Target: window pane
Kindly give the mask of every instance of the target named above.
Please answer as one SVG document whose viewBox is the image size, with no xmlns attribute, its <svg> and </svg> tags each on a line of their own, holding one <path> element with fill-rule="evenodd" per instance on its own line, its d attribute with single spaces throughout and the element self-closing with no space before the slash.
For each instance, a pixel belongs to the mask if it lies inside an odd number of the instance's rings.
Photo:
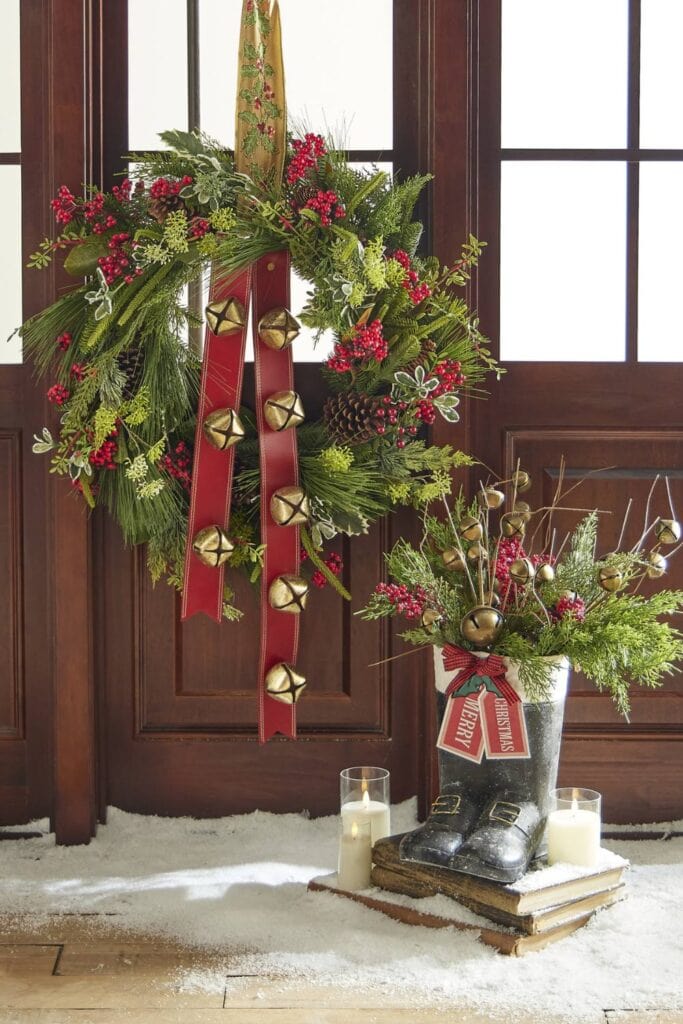
<svg viewBox="0 0 683 1024">
<path fill-rule="evenodd" d="M 642 0 L 641 32 L 641 145 L 645 148 L 683 148 L 683 120 L 680 115 L 680 98 L 683 91 L 683 65 L 681 61 L 681 42 L 683 38 L 683 3 L 679 0 Z"/>
<path fill-rule="evenodd" d="M 514 162 L 502 164 L 501 228 L 501 360 L 566 361 L 621 361 L 625 353 L 626 170 L 624 164 L 583 162 Z"/>
<path fill-rule="evenodd" d="M 161 148 L 158 132 L 172 128 L 186 129 L 188 120 L 187 91 L 187 37 L 186 0 L 128 0 L 129 86 L 129 148 L 136 150 L 152 150 Z"/>
<path fill-rule="evenodd" d="M 2 7 L 2 33 L 0 33 L 0 95 L 2 99 L 2 115 L 0 119 L 0 152 L 20 152 L 20 51 L 19 10 L 20 0 L 4 0 Z"/>
<path fill-rule="evenodd" d="M 683 269 L 680 240 L 683 233 L 683 206 L 680 201 L 683 190 L 683 163 L 642 163 L 640 170 L 639 277 L 638 353 L 640 361 L 683 361 L 683 329 L 680 313 L 680 294 Z"/>
<path fill-rule="evenodd" d="M 392 145 L 392 0 L 344 0 L 316 0 L 315 4 L 305 3 L 286 3 L 281 5 L 283 40 L 289 125 L 294 132 L 301 126 L 323 133 L 329 128 L 348 149 L 389 149 Z M 234 144 L 234 115 L 237 72 L 236 68 L 241 4 L 238 0 L 199 0 L 200 29 L 201 117 L 203 129 L 229 146 Z M 359 30 L 365 44 L 358 50 Z"/>
<path fill-rule="evenodd" d="M 3 241 L 0 251 L 0 364 L 13 363 L 20 363 L 22 359 L 21 340 L 15 335 L 8 344 L 6 338 L 20 325 L 22 318 L 22 300 L 21 277 L 22 272 L 21 225 L 21 185 L 20 168 L 16 166 L 0 166 L 0 231 Z"/>
<path fill-rule="evenodd" d="M 502 0 L 502 147 L 507 148 L 619 148 L 626 146 L 627 104 L 628 0 Z"/>
</svg>

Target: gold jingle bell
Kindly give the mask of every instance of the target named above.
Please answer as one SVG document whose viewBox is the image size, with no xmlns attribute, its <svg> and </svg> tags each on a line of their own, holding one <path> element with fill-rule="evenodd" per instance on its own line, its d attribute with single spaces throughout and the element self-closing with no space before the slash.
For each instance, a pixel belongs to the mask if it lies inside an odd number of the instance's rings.
<svg viewBox="0 0 683 1024">
<path fill-rule="evenodd" d="M 536 581 L 539 583 L 545 583 L 552 582 L 555 578 L 555 571 L 552 565 L 546 562 L 538 566 L 536 570 Z"/>
<path fill-rule="evenodd" d="M 280 391 L 271 395 L 264 403 L 264 417 L 269 426 L 276 431 L 281 431 L 295 427 L 304 421 L 305 416 L 302 402 L 300 397 L 295 391 Z"/>
<path fill-rule="evenodd" d="M 261 340 L 270 348 L 276 350 L 283 350 L 289 347 L 300 333 L 300 324 L 285 307 L 278 307 L 266 313 L 259 321 L 258 330 Z"/>
<path fill-rule="evenodd" d="M 529 558 L 518 558 L 511 563 L 509 568 L 510 578 L 512 582 L 518 585 L 523 586 L 529 583 L 535 577 L 535 568 L 532 562 Z"/>
<path fill-rule="evenodd" d="M 490 595 L 490 604 L 492 608 L 497 609 L 501 606 L 502 603 L 500 595 L 496 591 L 492 591 Z"/>
<path fill-rule="evenodd" d="M 442 616 L 437 609 L 430 607 L 426 607 L 423 612 L 421 618 L 421 623 L 423 627 L 430 628 L 437 624 L 441 621 Z"/>
<path fill-rule="evenodd" d="M 194 537 L 192 544 L 192 549 L 197 558 L 205 565 L 209 567 L 218 567 L 227 562 L 234 550 L 234 544 L 220 527 L 213 525 L 201 529 Z"/>
<path fill-rule="evenodd" d="M 267 673 L 265 677 L 265 690 L 273 698 L 284 703 L 293 704 L 297 702 L 306 685 L 305 677 L 298 673 L 294 667 L 287 663 L 281 662 L 273 666 Z"/>
<path fill-rule="evenodd" d="M 468 548 L 467 555 L 468 560 L 473 561 L 480 561 L 478 560 L 486 561 L 488 558 L 488 550 L 483 544 L 478 541 Z"/>
<path fill-rule="evenodd" d="M 656 551 L 651 551 L 648 557 L 648 566 L 646 570 L 646 574 L 648 578 L 653 579 L 661 578 L 666 573 L 668 566 L 667 559 L 660 553 Z"/>
<path fill-rule="evenodd" d="M 523 493 L 527 491 L 531 488 L 531 479 L 529 474 L 523 470 L 517 470 L 512 474 L 511 481 L 517 492 L 518 493 Z"/>
<path fill-rule="evenodd" d="M 623 572 L 614 566 L 604 565 L 598 569 L 598 583 L 601 588 L 610 594 L 618 591 L 623 587 L 624 583 Z"/>
<path fill-rule="evenodd" d="M 442 551 L 442 560 L 446 569 L 450 571 L 456 571 L 463 572 L 466 568 L 466 564 L 459 550 L 454 548 L 450 548 Z"/>
<path fill-rule="evenodd" d="M 656 536 L 660 543 L 667 545 L 677 543 L 681 537 L 681 526 L 677 521 L 670 519 L 659 519 L 655 527 Z"/>
<path fill-rule="evenodd" d="M 579 600 L 578 592 L 571 590 L 567 589 L 560 593 L 558 599 L 565 599 L 566 601 L 573 602 Z"/>
<path fill-rule="evenodd" d="M 524 538 L 526 530 L 526 521 L 523 515 L 518 513 L 506 513 L 501 518 L 500 524 L 502 534 L 507 537 L 511 537 Z"/>
<path fill-rule="evenodd" d="M 480 506 L 485 509 L 498 509 L 503 505 L 505 498 L 504 493 L 492 486 L 487 486 L 482 490 L 478 490 L 477 499 Z"/>
<path fill-rule="evenodd" d="M 215 410 L 208 415 L 204 421 L 203 426 L 204 435 L 209 443 L 218 450 L 225 450 L 244 439 L 245 430 L 239 416 L 235 410 L 225 408 Z"/>
<path fill-rule="evenodd" d="M 463 617 L 460 627 L 462 635 L 465 640 L 477 646 L 487 646 L 493 643 L 499 634 L 504 624 L 504 618 L 500 611 L 490 606 L 480 606 L 473 609 Z"/>
<path fill-rule="evenodd" d="M 231 333 L 245 326 L 246 316 L 244 307 L 236 298 L 229 298 L 225 300 L 210 303 L 205 310 L 206 321 L 211 331 L 219 336 Z"/>
<path fill-rule="evenodd" d="M 461 520 L 458 526 L 458 532 L 461 538 L 467 541 L 479 541 L 483 535 L 483 528 L 481 522 L 476 518 L 472 516 L 467 516 Z"/>
<path fill-rule="evenodd" d="M 525 501 L 521 500 L 517 500 L 514 505 L 513 510 L 514 513 L 524 518 L 525 522 L 529 521 L 532 513 L 531 506 Z"/>
<path fill-rule="evenodd" d="M 270 513 L 275 523 L 280 526 L 299 525 L 306 523 L 310 516 L 310 506 L 308 498 L 300 486 L 284 486 L 274 492 L 270 500 Z"/>
<path fill-rule="evenodd" d="M 295 614 L 299 614 L 305 609 L 310 587 L 307 581 L 301 577 L 283 573 L 272 581 L 269 588 L 269 602 L 272 609 Z"/>
</svg>

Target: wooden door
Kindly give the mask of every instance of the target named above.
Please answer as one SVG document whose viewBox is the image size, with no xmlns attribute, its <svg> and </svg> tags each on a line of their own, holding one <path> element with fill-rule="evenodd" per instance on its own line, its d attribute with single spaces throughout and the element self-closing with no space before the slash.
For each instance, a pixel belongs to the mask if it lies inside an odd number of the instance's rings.
<svg viewBox="0 0 683 1024">
<path fill-rule="evenodd" d="M 411 523 L 395 520 L 338 547 L 344 561 L 344 582 L 355 597 L 350 607 L 327 589 L 314 592 L 302 620 L 302 643 L 297 665 L 309 682 L 298 708 L 298 742 L 276 740 L 261 748 L 257 741 L 258 604 L 253 589 L 235 580 L 244 618 L 240 624 L 215 624 L 201 617 L 180 624 L 178 596 L 164 585 L 152 587 L 145 568 L 143 551 L 125 551 L 114 526 L 104 519 L 97 524 L 95 575 L 97 592 L 96 649 L 101 655 L 102 801 L 130 810 L 168 814 L 216 815 L 255 809 L 331 813 L 338 805 L 338 773 L 343 767 L 359 763 L 384 765 L 392 770 L 392 798 L 404 799 L 417 791 L 424 751 L 421 747 L 425 658 L 421 653 L 389 662 L 396 648 L 387 624 L 363 622 L 354 615 L 383 574 L 383 552 Z M 330 120 L 357 95 L 345 87 L 350 40 L 365 28 L 374 40 L 373 68 L 366 70 L 366 98 L 375 108 L 347 111 L 358 122 L 350 130 L 350 159 L 413 171 L 418 159 L 410 122 L 416 111 L 415 75 L 419 60 L 419 34 L 413 30 L 420 6 L 379 0 L 370 12 L 354 0 L 339 25 L 338 4 L 316 5 L 316 28 L 305 23 L 314 5 L 282 5 L 290 109 L 300 103 L 307 74 L 309 118 L 319 120 L 316 79 Z M 240 3 L 220 7 L 203 1 L 187 4 L 172 4 L 178 23 L 159 25 L 160 46 L 187 82 L 187 98 L 177 93 L 177 107 L 191 128 L 199 126 L 230 142 L 233 114 L 237 29 Z M 173 111 L 162 114 L 145 90 L 155 87 L 143 64 L 151 59 L 145 25 L 169 5 L 129 0 L 127 32 L 124 2 L 112 13 L 122 48 L 107 69 L 130 67 L 128 82 L 119 77 L 105 86 L 105 95 L 115 89 L 119 104 L 108 127 L 108 150 L 113 153 L 112 132 L 122 152 L 150 148 L 153 132 L 173 125 Z M 319 373 L 304 342 L 295 349 L 297 389 L 304 394 L 309 415 L 320 415 Z M 294 43 L 302 30 L 324 34 L 340 32 L 339 47 L 297 67 Z M 394 50 L 402 56 L 393 60 L 394 103 L 392 112 L 392 5 Z M 139 54 L 141 34 L 147 48 L 143 61 Z M 126 94 L 131 114 L 126 132 Z M 244 404 L 251 403 L 248 377 Z"/>
<path fill-rule="evenodd" d="M 560 459 L 564 454 L 574 482 L 593 474 L 572 493 L 570 505 L 614 510 L 604 523 L 599 547 L 606 553 L 616 542 L 628 499 L 634 500 L 625 542 L 634 543 L 641 532 L 647 496 L 656 474 L 668 475 L 678 517 L 683 516 L 683 364 L 677 298 L 681 250 L 667 242 L 680 232 L 683 141 L 671 100 L 676 69 L 668 40 L 675 31 L 657 5 L 638 0 L 598 12 L 585 5 L 481 1 L 471 5 L 472 94 L 477 108 L 478 145 L 472 147 L 473 229 L 488 245 L 477 282 L 481 320 L 508 370 L 491 401 L 471 409 L 472 449 L 484 462 L 509 476 L 519 459 L 534 479 L 531 501 L 546 505 L 556 485 Z M 634 692 L 632 719 L 626 723 L 578 672 L 574 676 L 567 708 L 560 777 L 563 785 L 586 785 L 604 793 L 604 816 L 611 821 L 646 821 L 678 817 L 683 809 L 678 778 L 683 732 L 680 671 L 656 692 Z M 672 564 L 667 583 L 674 588 L 683 586 L 683 559 Z M 669 516 L 665 489 L 660 485 L 652 511 Z M 566 514 L 556 524 L 561 532 L 577 521 Z"/>
</svg>

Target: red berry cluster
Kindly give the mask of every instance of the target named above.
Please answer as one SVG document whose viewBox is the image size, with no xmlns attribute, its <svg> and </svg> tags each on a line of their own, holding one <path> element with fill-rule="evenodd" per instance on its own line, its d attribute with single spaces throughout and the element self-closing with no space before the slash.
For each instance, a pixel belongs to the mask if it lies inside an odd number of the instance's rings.
<svg viewBox="0 0 683 1024">
<path fill-rule="evenodd" d="M 50 402 L 58 406 L 63 406 L 68 400 L 70 396 L 68 388 L 61 384 L 55 384 L 48 389 L 46 396 Z"/>
<path fill-rule="evenodd" d="M 439 385 L 431 393 L 431 398 L 436 398 L 454 391 L 465 383 L 466 377 L 461 371 L 461 363 L 456 360 L 452 360 L 448 359 L 436 364 L 431 372 L 430 377 L 435 377 L 439 379 Z"/>
<path fill-rule="evenodd" d="M 577 596 L 573 598 L 568 596 L 564 596 L 559 599 L 550 613 L 554 622 L 557 622 L 566 617 L 570 617 L 580 622 L 584 621 L 585 615 L 585 605 L 584 600 Z"/>
<path fill-rule="evenodd" d="M 129 178 L 125 178 L 120 185 L 114 185 L 112 188 L 112 195 L 120 202 L 127 202 L 130 200 L 132 188 L 132 183 Z"/>
<path fill-rule="evenodd" d="M 306 203 L 304 208 L 311 209 L 319 214 L 322 226 L 330 226 L 332 223 L 332 218 L 339 219 L 345 217 L 346 212 L 337 195 L 334 191 L 329 191 L 319 190 L 316 195 L 309 199 Z"/>
<path fill-rule="evenodd" d="M 87 371 L 87 367 L 82 364 L 74 363 L 71 368 L 70 373 L 73 379 L 80 383 L 85 377 Z"/>
<path fill-rule="evenodd" d="M 69 332 L 65 332 L 56 337 L 56 344 L 60 351 L 65 352 L 67 351 L 71 344 L 73 339 L 71 334 Z"/>
<path fill-rule="evenodd" d="M 327 367 L 338 373 L 343 373 L 352 370 L 355 365 L 372 360 L 380 362 L 388 355 L 388 342 L 383 336 L 383 325 L 381 320 L 377 319 L 370 324 L 356 324 L 350 337 L 346 337 L 342 341 L 335 343 L 333 355 L 327 360 Z"/>
<path fill-rule="evenodd" d="M 500 585 L 500 595 L 503 609 L 505 607 L 509 599 L 515 599 L 517 592 L 517 588 L 510 578 L 510 566 L 517 559 L 526 557 L 521 539 L 504 537 L 500 539 L 495 567 L 495 576 Z"/>
<path fill-rule="evenodd" d="M 107 214 L 104 208 L 105 198 L 103 193 L 98 192 L 94 194 L 92 198 L 84 203 L 83 208 L 85 220 L 90 223 L 94 234 L 101 234 L 115 226 L 117 222 L 115 217 L 111 214 Z"/>
<path fill-rule="evenodd" d="M 118 449 L 116 438 L 118 431 L 115 429 L 103 443 L 100 448 L 90 453 L 89 458 L 89 462 L 98 469 L 115 470 L 117 467 L 115 459 Z"/>
<path fill-rule="evenodd" d="M 98 258 L 98 263 L 108 285 L 113 284 L 118 278 L 123 276 L 126 283 L 131 284 L 135 277 L 143 273 L 141 267 L 128 269 L 131 265 L 131 250 L 126 245 L 130 240 L 130 234 L 122 232 L 113 235 L 108 243 L 109 255 Z"/>
<path fill-rule="evenodd" d="M 315 167 L 319 158 L 325 155 L 327 151 L 322 137 L 308 132 L 303 140 L 293 140 L 293 145 L 294 154 L 287 168 L 287 180 L 290 185 L 304 178 L 309 170 Z"/>
<path fill-rule="evenodd" d="M 193 178 L 186 174 L 181 180 L 171 181 L 163 177 L 158 178 L 152 184 L 150 188 L 150 195 L 154 198 L 178 196 L 182 188 L 193 183 Z"/>
<path fill-rule="evenodd" d="M 434 424 L 436 417 L 436 410 L 432 400 L 429 397 L 418 401 L 414 414 L 416 419 L 417 419 L 428 425 Z"/>
<path fill-rule="evenodd" d="M 184 441 L 180 441 L 176 445 L 172 452 L 167 453 L 162 456 L 158 465 L 159 469 L 166 472 L 172 477 L 180 482 L 183 487 L 189 492 L 191 488 L 191 479 L 192 453 L 188 446 Z"/>
<path fill-rule="evenodd" d="M 417 272 L 413 269 L 410 257 L 404 250 L 398 250 L 393 253 L 391 257 L 399 263 L 406 270 L 406 275 L 402 283 L 403 288 L 407 290 L 413 304 L 417 305 L 432 294 L 431 290 L 426 283 L 420 283 Z"/>
<path fill-rule="evenodd" d="M 324 560 L 324 564 L 335 576 L 339 576 L 343 569 L 343 561 L 340 555 L 336 553 L 332 553 Z M 324 588 L 328 582 L 321 570 L 317 570 L 312 574 L 311 581 L 317 588 Z"/>
<path fill-rule="evenodd" d="M 419 586 L 412 592 L 404 585 L 381 583 L 375 587 L 375 593 L 386 597 L 393 606 L 396 613 L 404 615 L 408 619 L 415 619 L 420 617 L 424 611 L 427 598 L 425 591 Z"/>
<path fill-rule="evenodd" d="M 203 237 L 210 231 L 210 224 L 208 220 L 200 217 L 195 217 L 190 221 L 189 228 L 189 234 L 191 238 L 198 239 Z"/>
<path fill-rule="evenodd" d="M 74 218 L 76 206 L 75 197 L 67 186 L 63 185 L 58 189 L 57 196 L 51 200 L 51 208 L 53 209 L 57 223 L 66 224 L 70 223 Z"/>
<path fill-rule="evenodd" d="M 395 400 L 389 395 L 382 397 L 382 403 L 375 413 L 376 433 L 381 436 L 388 434 L 396 436 L 396 446 L 402 450 L 406 444 L 405 435 L 415 435 L 419 429 L 407 420 L 406 414 L 410 407 L 408 402 Z"/>
</svg>

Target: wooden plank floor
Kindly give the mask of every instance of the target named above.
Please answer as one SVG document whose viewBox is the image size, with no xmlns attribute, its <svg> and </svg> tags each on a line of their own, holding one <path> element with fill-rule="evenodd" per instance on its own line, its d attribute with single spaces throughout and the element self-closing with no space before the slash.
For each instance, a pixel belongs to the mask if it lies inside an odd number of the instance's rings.
<svg viewBox="0 0 683 1024">
<path fill-rule="evenodd" d="M 190 950 L 171 941 L 127 935 L 117 928 L 116 917 L 83 917 L 75 916 L 45 917 L 29 925 L 0 917 L 0 1024 L 242 1024 L 434 1024 L 447 1021 L 459 1024 L 488 1024 L 491 1018 L 454 1008 L 450 1010 L 421 1009 L 378 993 L 345 991 L 283 983 L 274 977 L 241 975 L 231 964 L 230 954 L 211 955 Z M 683 1015 L 658 1011 L 605 1010 L 587 1024 L 683 1024 Z M 213 992 L 191 989 L 186 981 L 191 971 L 211 970 L 219 980 Z M 529 1016 L 528 1024 L 552 1024 L 550 1018 Z"/>
</svg>

